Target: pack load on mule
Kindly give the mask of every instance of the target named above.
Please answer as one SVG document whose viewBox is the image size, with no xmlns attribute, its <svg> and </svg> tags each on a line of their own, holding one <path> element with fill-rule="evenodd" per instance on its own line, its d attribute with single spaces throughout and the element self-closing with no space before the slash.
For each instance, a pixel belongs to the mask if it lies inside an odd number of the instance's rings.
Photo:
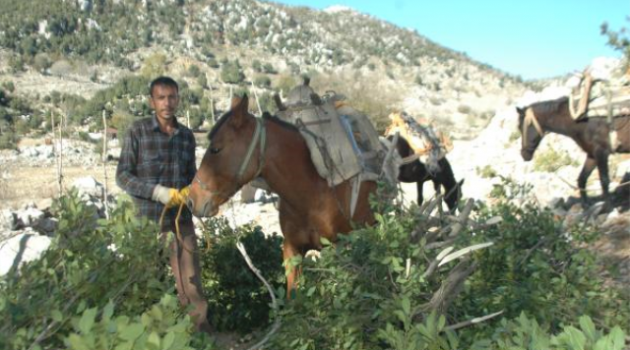
<svg viewBox="0 0 630 350">
<path fill-rule="evenodd" d="M 402 159 L 403 164 L 410 163 L 417 159 L 424 163 L 428 171 L 432 176 L 441 171 L 439 163 L 452 148 L 452 145 L 449 139 L 441 133 L 435 131 L 431 125 L 426 123 L 419 123 L 416 119 L 405 112 L 395 112 L 388 115 L 391 123 L 386 130 L 385 137 L 397 134 L 406 140 L 415 153 Z"/>
<path fill-rule="evenodd" d="M 306 140 L 313 162 L 320 176 L 326 180 L 331 188 L 347 180 L 353 180 L 352 193 L 353 208 L 358 194 L 359 184 L 363 181 L 373 181 L 384 180 L 394 188 L 397 181 L 399 160 L 394 148 L 387 149 L 381 142 L 377 132 L 367 116 L 350 107 L 345 101 L 345 97 L 330 91 L 321 97 L 309 86 L 310 78 L 304 78 L 303 84 L 294 87 L 288 94 L 284 103 L 277 94 L 274 98 L 279 110 L 278 117 L 295 125 Z"/>
<path fill-rule="evenodd" d="M 572 90 L 569 94 L 569 105 L 572 119 L 579 121 L 588 118 L 601 117 L 609 119 L 630 114 L 630 66 L 617 59 L 600 57 L 596 59 L 581 73 L 573 77 L 568 84 Z"/>
</svg>

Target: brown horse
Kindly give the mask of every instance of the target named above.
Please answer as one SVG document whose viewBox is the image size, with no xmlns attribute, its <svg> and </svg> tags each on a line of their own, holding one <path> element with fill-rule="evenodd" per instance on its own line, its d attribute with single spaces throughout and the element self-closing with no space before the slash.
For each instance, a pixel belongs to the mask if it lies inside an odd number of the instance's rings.
<svg viewBox="0 0 630 350">
<path fill-rule="evenodd" d="M 630 153 L 630 116 L 620 116 L 613 119 L 612 128 L 617 131 L 618 139 L 618 144 L 614 150 L 611 146 L 610 139 L 611 125 L 607 122 L 607 118 L 590 118 L 580 121 L 576 121 L 570 117 L 569 98 L 563 98 L 556 100 L 536 103 L 524 108 L 517 108 L 519 119 L 519 128 L 522 138 L 521 155 L 526 162 L 531 160 L 537 147 L 547 132 L 557 133 L 572 138 L 587 155 L 585 162 L 577 180 L 582 202 L 587 203 L 587 197 L 585 188 L 587 180 L 594 168 L 598 168 L 604 199 L 609 202 L 609 187 L 608 158 L 613 152 Z"/>
<path fill-rule="evenodd" d="M 312 161 L 305 141 L 295 126 L 268 115 L 263 118 L 256 118 L 248 112 L 248 99 L 246 95 L 243 99 L 234 98 L 231 110 L 221 117 L 209 134 L 210 143 L 192 185 L 187 205 L 197 217 L 207 217 L 216 215 L 221 205 L 229 200 L 242 186 L 258 176 L 262 177 L 279 197 L 279 222 L 284 237 L 283 248 L 283 257 L 285 261 L 297 255 L 304 255 L 309 249 L 322 249 L 321 237 L 334 242 L 338 234 L 352 231 L 351 223 L 370 224 L 375 220 L 368 201 L 369 195 L 376 191 L 376 182 L 362 182 L 354 215 L 350 217 L 351 186 L 348 180 L 332 188 L 318 173 Z M 294 269 L 287 263 L 287 297 L 294 288 L 299 269 Z"/>
<path fill-rule="evenodd" d="M 398 179 L 401 182 L 417 184 L 417 201 L 418 205 L 422 205 L 423 201 L 423 187 L 425 182 L 431 180 L 433 184 L 436 193 L 440 193 L 443 186 L 445 193 L 444 199 L 450 211 L 454 213 L 461 197 L 461 184 L 456 181 L 451 166 L 445 156 L 438 161 L 439 170 L 432 174 L 427 168 L 418 158 L 406 164 L 400 165 Z M 398 136 L 396 147 L 400 156 L 404 159 L 411 156 L 415 153 L 408 141 L 404 137 Z M 391 141 L 396 137 L 392 135 L 387 138 Z"/>
</svg>

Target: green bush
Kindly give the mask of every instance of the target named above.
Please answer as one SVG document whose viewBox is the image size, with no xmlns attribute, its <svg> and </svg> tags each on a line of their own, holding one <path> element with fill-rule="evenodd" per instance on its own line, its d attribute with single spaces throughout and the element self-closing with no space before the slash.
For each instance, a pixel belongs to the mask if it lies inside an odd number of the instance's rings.
<svg viewBox="0 0 630 350">
<path fill-rule="evenodd" d="M 225 83 L 234 84 L 239 84 L 245 80 L 245 75 L 240 64 L 238 60 L 230 61 L 226 60 L 222 65 L 220 74 L 221 78 Z"/>
<path fill-rule="evenodd" d="M 10 131 L 0 134 L 0 149 L 17 149 L 17 143 L 19 139 L 15 134 L 14 132 Z M 1 120 L 0 123 L 2 122 Z"/>
<path fill-rule="evenodd" d="M 166 294 L 174 294 L 174 282 L 167 273 L 167 261 L 164 244 L 157 239 L 158 227 L 144 219 L 138 219 L 129 201 L 119 201 L 110 221 L 98 220 L 96 208 L 81 201 L 74 191 L 54 203 L 51 212 L 60 221 L 51 245 L 40 259 L 26 264 L 20 270 L 12 270 L 0 279 L 0 333 L 0 348 L 13 349 L 28 348 L 39 344 L 39 348 L 51 349 L 64 347 L 70 335 L 78 328 L 81 334 L 87 336 L 90 331 L 88 325 L 93 324 L 95 310 L 108 310 L 108 305 L 113 304 L 119 316 L 127 315 L 125 319 L 133 319 L 150 308 Z M 79 317 L 79 324 L 74 321 Z"/>
<path fill-rule="evenodd" d="M 270 297 L 267 290 L 260 280 L 253 274 L 236 248 L 237 241 L 241 241 L 245 246 L 249 256 L 265 278 L 277 288 L 284 287 L 284 270 L 282 266 L 282 259 L 281 238 L 277 236 L 266 237 L 259 227 L 243 226 L 234 231 L 229 227 L 226 219 L 211 219 L 204 228 L 205 236 L 200 246 L 206 246 L 209 239 L 211 250 L 202 256 L 202 263 L 203 279 L 206 288 L 210 312 L 209 318 L 218 330 L 228 331 L 233 330 L 243 333 L 250 332 L 267 324 L 270 316 Z"/>
<path fill-rule="evenodd" d="M 115 303 L 109 302 L 103 309 L 93 308 L 87 309 L 80 315 L 75 316 L 71 321 L 74 330 L 65 338 L 64 342 L 68 349 L 81 350 L 134 349 L 132 350 L 155 349 L 190 350 L 199 349 L 199 347 L 193 347 L 193 340 L 191 334 L 192 322 L 188 316 L 184 316 L 176 297 L 167 294 L 157 303 L 140 315 L 130 317 L 126 315 L 115 316 Z M 212 347 L 207 341 L 204 348 L 208 349 Z"/>
<path fill-rule="evenodd" d="M 523 313 L 516 320 L 502 320 L 500 326 L 496 328 L 492 337 L 477 342 L 471 346 L 471 350 L 502 350 L 525 349 L 564 350 L 582 350 L 586 349 L 599 350 L 624 350 L 625 334 L 619 327 L 615 327 L 607 333 L 597 329 L 589 316 L 583 316 L 579 318 L 579 328 L 572 326 L 565 326 L 559 334 L 550 336 L 547 330 L 539 325 L 537 321 L 529 318 Z"/>
<path fill-rule="evenodd" d="M 258 87 L 267 88 L 267 89 L 271 87 L 271 80 L 268 76 L 264 75 L 259 75 L 261 76 L 257 76 L 254 81 L 254 85 Z"/>
<path fill-rule="evenodd" d="M 588 315 L 607 330 L 619 325 L 629 331 L 630 309 L 622 307 L 628 303 L 628 298 L 618 290 L 605 285 L 595 255 L 587 250 L 578 248 L 587 246 L 600 234 L 587 227 L 573 227 L 568 233 L 550 210 L 539 208 L 530 201 L 520 206 L 514 205 L 514 198 L 521 198 L 529 192 L 528 188 L 506 181 L 501 192 L 505 195 L 492 207 L 482 206 L 479 212 L 481 221 L 497 216 L 502 218 L 501 223 L 486 229 L 476 231 L 474 236 L 469 237 L 469 244 L 492 241 L 494 246 L 478 256 L 478 272 L 471 277 L 462 296 L 456 303 L 457 314 L 465 318 L 493 311 L 504 310 L 504 318 L 516 318 L 524 310 L 555 332 L 560 331 L 562 325 L 575 323 L 579 316 Z M 477 328 L 474 336 L 481 337 L 485 332 Z"/>
<path fill-rule="evenodd" d="M 490 165 L 487 165 L 482 168 L 478 167 L 475 169 L 477 174 L 481 177 L 484 178 L 493 178 L 497 176 L 498 176 L 498 174 L 496 170 Z"/>
<path fill-rule="evenodd" d="M 567 152 L 558 151 L 552 148 L 550 148 L 544 152 L 540 152 L 535 156 L 533 169 L 536 171 L 547 172 L 554 172 L 561 168 L 565 166 L 573 166 L 577 165 L 577 162 L 571 158 Z"/>
<path fill-rule="evenodd" d="M 189 66 L 188 71 L 189 76 L 190 76 L 194 78 L 200 76 L 201 72 L 200 68 L 196 65 L 193 64 Z"/>
<path fill-rule="evenodd" d="M 472 110 L 470 106 L 466 105 L 459 105 L 457 109 L 458 112 L 464 114 L 469 114 Z"/>
</svg>

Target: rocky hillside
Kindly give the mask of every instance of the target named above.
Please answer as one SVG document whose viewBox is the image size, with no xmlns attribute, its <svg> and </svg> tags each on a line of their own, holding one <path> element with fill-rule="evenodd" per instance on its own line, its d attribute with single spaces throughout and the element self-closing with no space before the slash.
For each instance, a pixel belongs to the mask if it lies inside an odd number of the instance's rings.
<svg viewBox="0 0 630 350">
<path fill-rule="evenodd" d="M 525 86 L 519 79 L 495 70 L 462 54 L 445 48 L 416 32 L 401 28 L 349 9 L 337 8 L 322 11 L 251 0 L 183 1 L 77 1 L 47 2 L 39 0 L 24 2 L 0 0 L 3 10 L 0 19 L 0 85 L 10 83 L 15 87 L 11 94 L 27 98 L 33 107 L 26 110 L 9 110 L 6 114 L 20 115 L 57 110 L 64 113 L 80 104 L 87 104 L 98 92 L 112 86 L 126 76 L 143 76 L 149 78 L 162 73 L 171 74 L 195 91 L 189 107 L 197 120 L 226 109 L 230 94 L 255 85 L 263 109 L 274 110 L 269 95 L 275 91 L 285 91 L 299 81 L 299 75 L 308 73 L 319 92 L 331 89 L 343 93 L 382 127 L 378 121 L 394 109 L 403 109 L 415 115 L 435 120 L 456 138 L 469 137 L 486 125 L 496 109 L 506 106 L 523 93 Z M 126 106 L 135 103 L 134 97 L 122 94 L 108 101 L 100 100 L 90 112 L 81 115 L 80 121 L 99 116 L 102 109 L 109 109 L 108 116 L 113 117 L 116 110 L 138 115 L 138 111 Z M 72 100 L 72 106 L 56 104 L 53 94 L 61 95 L 57 100 Z M 77 96 L 63 99 L 64 94 Z"/>
</svg>

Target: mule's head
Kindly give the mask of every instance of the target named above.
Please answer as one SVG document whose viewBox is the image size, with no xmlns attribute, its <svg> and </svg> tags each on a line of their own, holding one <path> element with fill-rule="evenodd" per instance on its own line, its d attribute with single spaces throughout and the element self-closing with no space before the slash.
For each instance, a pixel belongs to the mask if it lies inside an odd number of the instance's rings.
<svg viewBox="0 0 630 350">
<path fill-rule="evenodd" d="M 521 134 L 521 156 L 525 161 L 529 161 L 533 158 L 534 154 L 544 135 L 530 107 L 520 108 L 516 107 L 519 119 L 519 130 Z"/>
<path fill-rule="evenodd" d="M 227 201 L 245 184 L 258 175 L 262 164 L 261 154 L 264 144 L 259 143 L 261 131 L 264 135 L 264 127 L 255 117 L 248 112 L 248 99 L 246 95 L 242 98 L 233 98 L 231 110 L 222 116 L 210 132 L 209 136 L 210 144 L 206 151 L 191 187 L 187 204 L 194 215 L 200 217 L 207 217 L 217 215 L 220 206 Z"/>
</svg>

